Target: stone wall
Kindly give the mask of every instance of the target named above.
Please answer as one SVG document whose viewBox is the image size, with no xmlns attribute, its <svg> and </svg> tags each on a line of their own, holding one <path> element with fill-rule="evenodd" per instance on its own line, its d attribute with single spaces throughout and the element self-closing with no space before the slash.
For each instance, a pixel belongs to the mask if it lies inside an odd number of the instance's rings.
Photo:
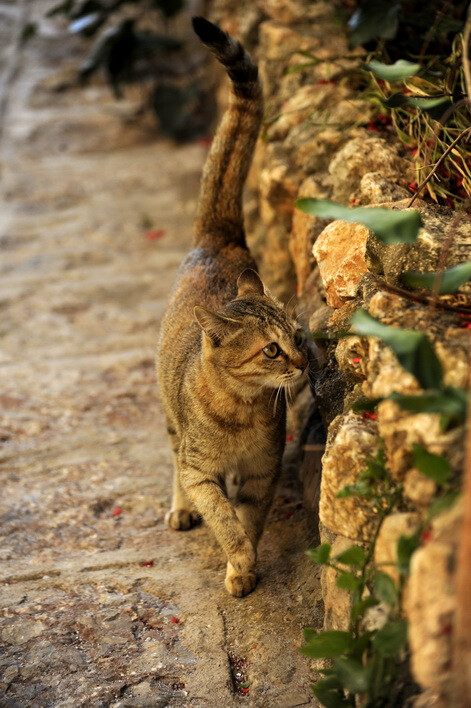
<svg viewBox="0 0 471 708">
<path fill-rule="evenodd" d="M 214 6 L 214 18 L 247 42 L 258 59 L 267 101 L 266 121 L 248 184 L 247 218 L 251 247 L 259 261 L 262 275 L 279 298 L 291 303 L 296 292 L 299 309 L 310 331 L 335 332 L 347 327 L 351 315 L 360 305 L 385 324 L 427 332 L 444 367 L 446 384 L 466 387 L 469 334 L 456 314 L 442 309 L 431 312 L 425 305 L 393 292 L 403 269 L 432 270 L 438 267 L 440 253 L 451 227 L 455 231 L 446 266 L 469 260 L 470 220 L 455 221 L 453 211 L 416 200 L 414 207 L 420 210 L 424 224 L 416 245 L 383 246 L 365 227 L 312 217 L 294 209 L 294 199 L 303 196 L 331 199 L 349 205 L 382 205 L 405 210 L 411 195 L 406 186 L 416 178 L 409 155 L 382 121 L 372 120 L 373 105 L 359 98 L 349 70 L 355 60 L 340 58 L 349 52 L 333 3 L 298 0 L 261 0 L 257 5 L 219 1 Z M 319 512 L 321 541 L 332 543 L 335 552 L 370 539 L 376 515 L 359 497 L 339 499 L 336 492 L 355 481 L 383 440 L 388 470 L 404 490 L 402 506 L 385 519 L 375 550 L 378 563 L 396 561 L 397 538 L 417 529 L 437 491 L 436 485 L 413 467 L 411 449 L 417 442 L 433 453 L 445 455 L 457 476 L 463 465 L 463 430 L 441 433 L 438 415 L 405 413 L 393 401 L 382 401 L 375 416 L 352 412 L 351 403 L 360 398 L 386 396 L 393 391 L 412 394 L 421 391 L 415 378 L 400 367 L 392 351 L 376 338 L 352 337 L 318 347 L 314 391 L 318 409 L 327 429 L 327 443 L 323 457 Z M 454 570 L 460 515 L 459 505 L 435 519 L 412 560 L 411 573 L 404 595 L 405 610 L 409 621 L 413 676 L 424 690 L 416 705 L 449 705 L 446 696 L 450 675 L 454 604 Z M 335 586 L 335 573 L 327 569 L 323 574 L 325 628 L 346 629 L 349 611 L 348 594 Z M 315 467 L 305 460 L 302 468 L 310 499 L 315 499 Z M 312 52 L 324 61 L 301 72 L 292 68 L 306 60 L 298 51 Z"/>
</svg>

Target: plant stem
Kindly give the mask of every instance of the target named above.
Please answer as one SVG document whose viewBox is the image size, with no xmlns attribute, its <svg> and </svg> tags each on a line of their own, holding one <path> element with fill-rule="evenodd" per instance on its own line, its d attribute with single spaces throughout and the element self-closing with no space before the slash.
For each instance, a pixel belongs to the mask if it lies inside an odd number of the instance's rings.
<svg viewBox="0 0 471 708">
<path fill-rule="evenodd" d="M 406 208 L 410 208 L 424 187 L 436 172 L 442 163 L 455 146 L 461 139 L 463 137 L 471 132 L 471 126 L 461 132 L 457 137 L 448 147 L 435 164 L 433 168 L 429 174 L 421 183 L 418 187 L 416 192 L 408 204 Z"/>
</svg>

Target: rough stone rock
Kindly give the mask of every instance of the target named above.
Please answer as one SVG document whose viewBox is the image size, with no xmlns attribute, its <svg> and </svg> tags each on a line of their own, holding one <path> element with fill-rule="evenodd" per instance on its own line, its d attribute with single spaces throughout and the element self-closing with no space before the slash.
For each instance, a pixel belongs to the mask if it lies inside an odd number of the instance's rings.
<svg viewBox="0 0 471 708">
<path fill-rule="evenodd" d="M 351 593 L 336 586 L 336 581 L 338 574 L 333 568 L 323 566 L 321 576 L 321 583 L 322 593 L 324 600 L 324 630 L 341 630 L 345 631 L 348 627 L 351 607 Z M 350 548 L 353 544 L 351 539 L 340 536 L 337 536 L 331 545 L 331 558 Z"/>
<path fill-rule="evenodd" d="M 435 454 L 442 454 L 461 442 L 462 431 L 458 430 L 442 433 L 440 429 L 440 416 L 436 414 L 410 414 L 404 411 L 394 402 L 385 400 L 378 405 L 378 424 L 379 434 L 383 438 L 388 470 L 394 479 L 403 482 L 406 473 L 412 466 L 412 448 L 414 444 L 420 444 Z"/>
<path fill-rule="evenodd" d="M 434 481 L 426 477 L 418 469 L 412 468 L 406 472 L 404 477 L 403 490 L 403 494 L 405 498 L 412 502 L 415 507 L 422 512 L 426 512 L 437 491 L 437 486 Z"/>
<path fill-rule="evenodd" d="M 360 473 L 365 470 L 367 457 L 375 455 L 378 443 L 376 424 L 372 421 L 364 421 L 360 416 L 349 413 L 341 421 L 338 431 L 323 457 L 323 475 L 321 488 L 320 519 L 328 529 L 347 538 L 367 541 L 374 526 L 376 515 L 364 500 L 358 497 L 338 498 L 337 494 L 344 486 L 355 483 Z"/>
<path fill-rule="evenodd" d="M 369 235 L 368 229 L 360 224 L 352 224 L 335 220 L 324 229 L 318 237 L 313 248 L 313 254 L 317 262 L 325 288 L 327 304 L 333 307 L 340 307 L 346 300 L 355 296 L 362 277 L 367 270 L 365 258 L 366 245 Z"/>
<path fill-rule="evenodd" d="M 305 34 L 289 27 L 278 23 L 273 20 L 263 22 L 260 26 L 259 37 L 259 53 L 260 59 L 259 66 L 260 74 L 264 87 L 265 95 L 270 97 L 274 94 L 276 104 L 283 100 L 279 89 L 282 82 L 284 91 L 291 89 L 286 95 L 291 95 L 302 83 L 302 78 L 300 74 L 293 74 L 285 76 L 286 66 L 289 58 L 298 50 L 315 51 L 320 42 L 309 33 Z"/>
<path fill-rule="evenodd" d="M 446 263 L 447 268 L 469 260 L 469 247 L 471 236 L 471 221 L 464 216 L 459 220 L 455 221 L 455 213 L 447 208 L 428 204 L 417 199 L 412 208 L 420 212 L 423 223 L 418 235 L 417 241 L 414 245 L 400 244 L 385 245 L 373 235 L 368 241 L 366 254 L 369 267 L 373 272 L 384 275 L 390 284 L 401 284 L 401 274 L 405 271 L 410 270 L 424 272 L 437 270 L 444 243 L 453 228 L 453 237 L 450 243 Z M 380 206 L 396 209 L 404 209 L 408 207 L 410 199 L 405 199 L 398 202 L 386 202 Z M 468 283 L 459 290 L 471 294 L 471 287 Z"/>
<path fill-rule="evenodd" d="M 410 536 L 417 530 L 420 522 L 420 518 L 419 514 L 411 512 L 397 512 L 387 516 L 384 520 L 379 533 L 375 547 L 375 554 L 374 559 L 377 564 L 395 564 L 393 565 L 384 565 L 381 569 L 392 577 L 397 583 L 400 577 L 395 567 L 397 560 L 397 543 L 401 535 Z"/>
<path fill-rule="evenodd" d="M 289 248 L 296 272 L 298 291 L 298 296 L 303 293 L 306 281 L 312 270 L 313 259 L 311 253 L 312 244 L 325 224 L 325 220 L 309 215 L 299 209 L 295 208 L 293 214 L 292 225 L 289 242 Z M 328 195 L 319 186 L 315 178 L 309 176 L 302 183 L 299 189 L 297 198 L 306 197 L 324 198 Z"/>
<path fill-rule="evenodd" d="M 294 201 L 296 197 L 300 180 L 300 175 L 293 172 L 290 165 L 289 156 L 280 145 L 270 144 L 267 148 L 266 160 L 268 164 L 261 172 L 259 181 L 260 197 L 260 212 L 263 222 L 268 225 L 275 223 L 283 223 L 288 230 L 290 228 L 294 205 Z"/>
<path fill-rule="evenodd" d="M 332 185 L 334 201 L 347 202 L 354 191 L 358 189 L 364 175 L 373 172 L 380 172 L 386 178 L 405 184 L 413 178 L 413 167 L 411 162 L 399 156 L 397 149 L 382 138 L 369 135 L 365 130 L 362 135 L 349 140 L 335 155 L 329 165 L 330 184 Z"/>
<path fill-rule="evenodd" d="M 387 179 L 381 172 L 370 172 L 363 175 L 360 183 L 359 192 L 353 195 L 356 205 L 370 205 L 396 201 L 410 198 L 410 193 L 403 187 L 399 186 L 396 182 L 391 179 Z"/>
<path fill-rule="evenodd" d="M 351 336 L 347 338 L 340 339 L 335 350 L 335 356 L 340 368 L 347 378 L 354 382 L 360 381 L 364 379 L 366 375 L 366 367 L 368 359 L 368 344 L 365 339 L 357 336 Z"/>
<path fill-rule="evenodd" d="M 411 663 L 414 676 L 421 686 L 446 696 L 450 679 L 451 645 L 455 607 L 455 597 L 454 572 L 458 538 L 462 515 L 462 506 L 458 503 L 450 510 L 432 521 L 432 540 L 426 545 L 417 550 L 412 557 L 405 608 L 409 623 L 409 639 L 411 650 Z"/>
</svg>

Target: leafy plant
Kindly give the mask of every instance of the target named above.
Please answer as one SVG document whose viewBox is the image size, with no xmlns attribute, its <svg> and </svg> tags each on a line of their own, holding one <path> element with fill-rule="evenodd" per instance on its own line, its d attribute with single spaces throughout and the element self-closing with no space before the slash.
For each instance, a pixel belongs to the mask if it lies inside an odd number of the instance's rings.
<svg viewBox="0 0 471 708">
<path fill-rule="evenodd" d="M 361 693 L 365 706 L 380 705 L 388 693 L 396 675 L 396 659 L 407 647 L 407 625 L 401 616 L 400 591 L 391 577 L 374 564 L 374 548 L 384 519 L 397 504 L 401 496 L 401 489 L 394 484 L 387 472 L 383 451 L 381 447 L 375 458 L 368 460 L 366 470 L 360 475 L 356 484 L 343 488 L 338 495 L 341 499 L 356 495 L 361 496 L 377 513 L 377 525 L 366 550 L 359 546 L 353 546 L 332 558 L 330 544 L 324 544 L 308 552 L 309 557 L 320 564 L 334 569 L 337 574 L 336 585 L 351 594 L 350 621 L 348 631 L 334 631 L 316 632 L 311 629 L 304 630 L 305 645 L 300 649 L 303 654 L 312 658 L 333 659 L 332 668 L 322 672 L 326 675 L 313 686 L 313 693 L 326 708 L 356 705 L 354 696 Z M 387 606 L 387 620 L 381 629 L 370 630 L 365 622 L 368 610 L 381 602 Z"/>
<path fill-rule="evenodd" d="M 441 417 L 441 427 L 443 431 L 451 427 L 465 423 L 467 408 L 467 394 L 466 390 L 443 385 L 443 373 L 441 364 L 433 349 L 427 336 L 422 333 L 385 326 L 361 308 L 353 316 L 351 320 L 355 332 L 363 336 L 378 336 L 392 348 L 402 366 L 415 377 L 425 391 L 419 394 L 403 394 L 395 391 L 385 398 L 394 401 L 404 410 L 414 413 L 439 413 Z M 360 400 L 354 406 L 354 410 L 373 410 L 384 398 Z"/>
<path fill-rule="evenodd" d="M 361 223 L 374 232 L 379 239 L 387 244 L 402 242 L 411 244 L 415 242 L 422 223 L 420 215 L 416 210 L 404 211 L 396 211 L 380 207 L 357 207 L 350 208 L 334 202 L 310 198 L 301 198 L 296 200 L 295 206 L 306 213 L 324 218 L 338 219 L 352 223 Z"/>
<path fill-rule="evenodd" d="M 141 27 L 141 16 L 145 13 L 146 20 L 153 19 L 156 27 L 160 25 L 166 30 L 169 22 L 184 6 L 184 0 L 66 0 L 50 8 L 47 17 L 64 17 L 68 22 L 68 31 L 72 34 L 78 34 L 92 42 L 89 52 L 78 71 L 78 76 L 82 83 L 87 83 L 94 74 L 103 73 L 117 99 L 121 98 L 127 84 L 140 83 L 144 90 L 145 100 L 154 113 L 164 133 L 178 140 L 192 139 L 206 135 L 208 118 L 202 107 L 205 96 L 190 75 L 182 82 L 180 62 L 174 62 L 175 53 L 183 48 L 182 41 L 165 31 L 160 32 Z"/>
<path fill-rule="evenodd" d="M 465 263 L 461 263 L 451 268 L 437 273 L 431 272 L 424 273 L 409 271 L 404 272 L 401 276 L 401 280 L 410 287 L 434 290 L 437 285 L 439 294 L 450 294 L 456 292 L 462 285 L 471 280 L 471 261 Z"/>
</svg>

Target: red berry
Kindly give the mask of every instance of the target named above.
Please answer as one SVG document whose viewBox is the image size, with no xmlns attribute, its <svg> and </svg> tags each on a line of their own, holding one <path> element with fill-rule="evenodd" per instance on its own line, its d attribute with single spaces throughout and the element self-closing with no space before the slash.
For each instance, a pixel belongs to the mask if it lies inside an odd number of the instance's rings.
<svg viewBox="0 0 471 708">
<path fill-rule="evenodd" d="M 180 619 L 176 617 L 172 616 L 171 618 L 171 622 L 174 623 L 179 623 L 180 621 Z"/>
<path fill-rule="evenodd" d="M 362 357 L 355 357 L 351 359 L 352 363 L 356 364 L 360 362 L 362 359 Z"/>
<path fill-rule="evenodd" d="M 286 436 L 286 442 L 290 442 L 294 440 L 294 436 L 290 434 L 289 434 L 287 435 Z"/>
<path fill-rule="evenodd" d="M 146 232 L 145 237 L 147 240 L 152 241 L 158 240 L 164 236 L 166 232 L 162 229 L 156 229 L 158 230 L 153 230 Z"/>
<path fill-rule="evenodd" d="M 141 567 L 153 567 L 154 563 L 153 560 L 148 560 L 150 561 L 143 561 L 140 563 Z"/>
<path fill-rule="evenodd" d="M 362 416 L 363 420 L 367 420 L 371 419 L 372 420 L 376 420 L 378 416 L 377 417 L 377 413 L 366 411 L 365 410 L 362 414 Z"/>
<path fill-rule="evenodd" d="M 112 513 L 114 515 L 112 516 L 117 516 L 121 515 L 122 511 L 122 509 L 120 508 L 115 508 Z"/>
</svg>

